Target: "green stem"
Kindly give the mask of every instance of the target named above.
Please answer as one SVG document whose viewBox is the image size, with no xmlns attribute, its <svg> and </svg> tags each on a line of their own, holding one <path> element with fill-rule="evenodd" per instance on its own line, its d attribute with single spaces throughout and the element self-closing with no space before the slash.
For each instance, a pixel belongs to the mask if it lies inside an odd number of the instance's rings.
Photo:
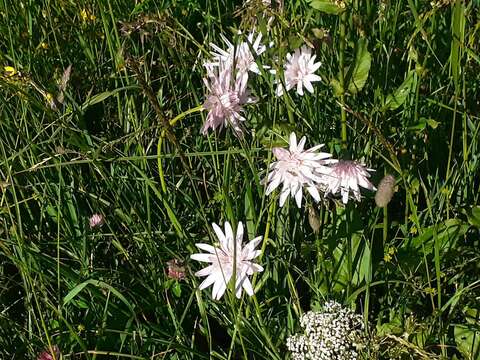
<svg viewBox="0 0 480 360">
<path fill-rule="evenodd" d="M 388 208 L 386 205 L 383 209 L 383 245 L 385 245 L 387 240 L 388 234 Z"/>
<path fill-rule="evenodd" d="M 351 292 L 353 276 L 353 256 L 352 252 L 353 244 L 353 234 L 350 233 L 350 207 L 348 203 L 345 209 L 346 221 L 346 231 L 347 237 L 346 241 L 347 249 L 347 265 L 348 273 L 347 294 L 347 298 L 350 296 Z"/>
<path fill-rule="evenodd" d="M 160 180 L 163 193 L 167 192 L 163 169 L 162 164 L 161 151 L 163 139 L 166 134 L 166 129 L 163 129 L 160 136 L 158 140 L 157 149 L 157 161 Z M 170 127 L 173 127 L 177 122 L 185 117 L 190 114 L 203 110 L 203 106 L 201 105 L 187 110 L 178 115 L 169 122 Z"/>
<path fill-rule="evenodd" d="M 339 56 L 339 79 L 340 87 L 342 92 L 340 96 L 341 112 L 341 131 L 342 149 L 345 151 L 347 148 L 347 122 L 345 106 L 345 72 L 344 65 L 345 43 L 345 39 L 346 27 L 347 15 L 345 10 L 341 15 L 340 20 L 340 33 Z"/>
</svg>

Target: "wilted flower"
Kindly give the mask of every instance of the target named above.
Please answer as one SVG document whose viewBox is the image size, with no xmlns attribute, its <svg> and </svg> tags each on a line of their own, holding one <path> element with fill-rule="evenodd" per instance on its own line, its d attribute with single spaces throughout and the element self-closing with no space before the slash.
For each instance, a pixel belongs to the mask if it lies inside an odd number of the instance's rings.
<svg viewBox="0 0 480 360">
<path fill-rule="evenodd" d="M 351 191 L 355 200 L 360 202 L 361 196 L 359 186 L 371 190 L 376 190 L 376 188 L 370 183 L 368 179 L 371 175 L 367 171 L 374 171 L 355 161 L 344 160 L 340 160 L 330 168 L 330 173 L 324 177 L 326 187 L 326 193 L 336 194 L 340 192 L 344 204 L 348 204 L 349 195 Z"/>
<path fill-rule="evenodd" d="M 182 262 L 176 259 L 172 259 L 167 262 L 168 269 L 168 273 L 167 275 L 168 277 L 173 279 L 180 280 L 185 278 L 185 267 L 184 267 Z"/>
<path fill-rule="evenodd" d="M 191 254 L 191 258 L 198 261 L 211 263 L 210 265 L 194 274 L 199 277 L 208 276 L 199 286 L 200 290 L 204 289 L 213 284 L 212 297 L 217 300 L 222 297 L 230 280 L 235 273 L 235 289 L 236 295 L 239 299 L 243 288 L 248 295 L 252 296 L 254 292 L 253 288 L 248 276 L 258 272 L 263 271 L 263 267 L 250 261 L 260 255 L 260 251 L 255 249 L 261 240 L 261 236 L 256 238 L 249 242 L 246 246 L 242 247 L 242 243 L 244 230 L 242 222 L 238 222 L 236 237 L 234 238 L 233 231 L 229 223 L 225 221 L 225 233 L 223 233 L 220 227 L 214 223 L 212 225 L 220 243 L 220 247 L 215 247 L 211 245 L 203 243 L 195 244 L 198 248 L 208 253 Z"/>
<path fill-rule="evenodd" d="M 351 310 L 343 307 L 338 303 L 334 301 L 329 301 L 324 304 L 323 311 L 319 312 L 309 311 L 301 317 L 301 326 L 304 330 L 304 334 L 296 334 L 287 338 L 287 349 L 292 352 L 292 360 L 299 360 L 310 359 L 327 360 L 337 359 L 348 360 L 357 360 L 360 349 L 366 345 L 366 339 L 363 333 L 364 329 L 364 325 L 361 316 L 356 314 Z"/>
<path fill-rule="evenodd" d="M 312 50 L 305 45 L 300 48 L 295 50 L 293 54 L 287 54 L 286 59 L 287 60 L 284 66 L 284 71 L 285 85 L 278 81 L 276 93 L 280 97 L 284 92 L 284 85 L 287 92 L 288 91 L 296 86 L 296 90 L 299 95 L 303 96 L 304 93 L 303 88 L 304 87 L 311 93 L 315 92 L 311 83 L 317 81 L 321 80 L 320 76 L 316 75 L 315 72 L 321 66 L 320 62 L 315 63 L 316 55 L 312 55 Z"/>
<path fill-rule="evenodd" d="M 220 35 L 227 46 L 226 50 L 221 49 L 220 47 L 212 43 L 209 45 L 215 50 L 211 52 L 213 56 L 213 62 L 209 63 L 210 65 L 215 66 L 225 67 L 236 73 L 236 77 L 241 77 L 243 82 L 248 81 L 248 70 L 258 74 L 261 73 L 254 58 L 266 51 L 266 46 L 261 44 L 262 35 L 260 32 L 254 40 L 255 35 L 252 31 L 247 37 L 246 41 L 242 41 L 237 45 L 232 44 L 224 35 Z M 254 55 L 252 52 L 253 49 Z"/>
<path fill-rule="evenodd" d="M 104 223 L 104 218 L 102 214 L 97 214 L 99 213 L 95 214 L 94 214 L 90 217 L 89 222 L 90 228 L 94 228 L 101 227 Z"/>
<path fill-rule="evenodd" d="M 380 182 L 378 186 L 378 189 L 375 195 L 375 202 L 378 207 L 386 207 L 393 197 L 395 185 L 395 180 L 394 176 L 390 175 L 386 175 Z"/>
<path fill-rule="evenodd" d="M 54 345 L 51 349 L 52 350 L 46 350 L 42 352 L 38 355 L 37 360 L 59 360 L 60 358 L 60 351 L 58 347 L 59 346 Z"/>
<path fill-rule="evenodd" d="M 242 114 L 244 104 L 256 102 L 254 98 L 250 97 L 246 80 L 241 77 L 234 78 L 232 75 L 232 70 L 224 64 L 214 68 L 211 64 L 206 64 L 207 73 L 208 79 L 203 79 L 209 93 L 203 106 L 208 112 L 206 120 L 201 130 L 203 134 L 207 133 L 209 128 L 216 129 L 221 129 L 225 126 L 230 125 L 234 130 L 237 136 L 241 135 L 243 131 L 241 122 L 246 120 Z"/>
<path fill-rule="evenodd" d="M 304 147 L 306 140 L 306 136 L 302 137 L 298 144 L 295 133 L 291 132 L 289 142 L 289 150 L 277 147 L 272 150 L 278 161 L 273 162 L 270 166 L 271 170 L 267 177 L 266 181 L 269 183 L 266 190 L 266 195 L 268 195 L 282 183 L 283 185 L 280 196 L 280 206 L 283 206 L 289 194 L 295 198 L 297 205 L 300 209 L 303 195 L 304 186 L 314 199 L 318 202 L 321 198 L 316 185 L 323 182 L 322 178 L 324 174 L 328 174 L 329 170 L 325 165 L 329 163 L 335 162 L 329 153 L 316 152 L 323 145 L 318 145 L 304 151 Z"/>
</svg>

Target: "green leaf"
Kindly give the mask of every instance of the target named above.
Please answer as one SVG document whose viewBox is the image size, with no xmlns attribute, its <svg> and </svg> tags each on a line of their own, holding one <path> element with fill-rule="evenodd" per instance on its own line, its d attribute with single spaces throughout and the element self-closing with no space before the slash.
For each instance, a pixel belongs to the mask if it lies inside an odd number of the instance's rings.
<svg viewBox="0 0 480 360">
<path fill-rule="evenodd" d="M 128 307 L 132 313 L 134 308 L 132 305 L 120 292 L 110 285 L 102 281 L 91 279 L 81 283 L 76 286 L 64 297 L 63 302 L 64 306 L 74 299 L 83 289 L 89 285 L 108 290 L 119 299 Z"/>
<path fill-rule="evenodd" d="M 367 47 L 367 41 L 364 39 L 360 39 L 357 45 L 354 65 L 352 70 L 347 73 L 347 78 L 345 82 L 348 86 L 348 90 L 351 94 L 355 94 L 361 90 L 364 86 L 368 78 L 369 72 L 371 65 L 371 55 Z"/>
<path fill-rule="evenodd" d="M 130 85 L 132 86 L 127 86 L 116 89 L 111 91 L 107 91 L 97 94 L 94 95 L 85 101 L 85 102 L 81 107 L 82 111 L 86 110 L 89 107 L 98 103 L 102 102 L 113 95 L 114 95 L 122 91 L 132 89 L 136 89 L 139 87 L 135 85 Z"/>
<path fill-rule="evenodd" d="M 390 110 L 394 110 L 398 108 L 403 105 L 406 100 L 408 95 L 412 93 L 415 87 L 416 81 L 416 75 L 415 70 L 409 71 L 405 80 L 393 93 L 388 95 L 386 99 L 385 103 L 383 107 L 383 111 Z"/>
<path fill-rule="evenodd" d="M 179 298 L 181 297 L 181 287 L 178 281 L 174 283 L 171 289 L 175 297 Z"/>
<path fill-rule="evenodd" d="M 312 0 L 309 5 L 315 9 L 319 10 L 328 14 L 333 14 L 337 15 L 344 11 L 344 8 L 342 8 L 338 6 L 331 0 Z"/>
<path fill-rule="evenodd" d="M 411 244 L 414 248 L 418 249 L 422 248 L 422 242 L 426 253 L 430 253 L 433 249 L 434 243 L 434 236 L 436 231 L 437 240 L 441 251 L 443 253 L 454 247 L 459 238 L 467 232 L 469 227 L 466 223 L 458 219 L 450 219 L 442 223 L 436 224 L 424 229 L 424 232 L 420 236 L 413 238 Z"/>
<path fill-rule="evenodd" d="M 468 359 L 476 360 L 480 360 L 480 331 L 474 329 L 474 328 L 467 325 L 458 325 L 454 327 L 454 333 L 455 341 L 457 345 L 459 351 Z"/>
<path fill-rule="evenodd" d="M 427 125 L 433 129 L 436 129 L 440 123 L 437 121 L 433 119 L 429 118 L 429 119 L 422 117 L 419 120 L 418 124 L 408 127 L 407 130 L 420 131 L 422 131 L 426 129 Z"/>
<path fill-rule="evenodd" d="M 401 335 L 404 331 L 403 322 L 399 314 L 392 311 L 390 315 L 390 321 L 386 323 L 378 324 L 377 325 L 377 335 L 379 336 L 383 336 L 391 334 L 396 335 Z"/>
<path fill-rule="evenodd" d="M 339 96 L 343 93 L 343 90 L 341 86 L 339 81 L 336 79 L 334 78 L 330 80 L 330 85 L 331 85 L 333 89 L 334 95 L 338 97 Z"/>
<path fill-rule="evenodd" d="M 478 228 L 480 228 L 480 206 L 475 206 L 477 207 L 474 207 L 468 211 L 467 212 L 467 216 L 469 224 Z"/>
</svg>

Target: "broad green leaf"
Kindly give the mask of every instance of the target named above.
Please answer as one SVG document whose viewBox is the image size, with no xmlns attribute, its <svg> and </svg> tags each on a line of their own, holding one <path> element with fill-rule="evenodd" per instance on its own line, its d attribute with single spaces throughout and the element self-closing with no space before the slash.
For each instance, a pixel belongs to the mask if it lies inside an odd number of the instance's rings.
<svg viewBox="0 0 480 360">
<path fill-rule="evenodd" d="M 181 296 L 181 287 L 178 281 L 176 281 L 173 285 L 171 289 L 174 295 L 178 298 L 182 297 Z"/>
<path fill-rule="evenodd" d="M 422 234 L 412 239 L 411 245 L 417 249 L 421 248 L 423 243 L 425 251 L 429 253 L 433 250 L 435 229 L 440 250 L 443 252 L 447 251 L 455 245 L 459 238 L 465 234 L 469 227 L 466 223 L 458 219 L 450 219 L 442 223 L 427 227 Z"/>
<path fill-rule="evenodd" d="M 333 14 L 337 15 L 344 11 L 344 8 L 342 8 L 336 5 L 336 3 L 332 0 L 312 0 L 309 5 L 315 9 L 319 10 L 328 14 Z"/>
<path fill-rule="evenodd" d="M 474 207 L 468 211 L 467 212 L 468 221 L 470 225 L 480 228 L 480 206 L 475 206 L 477 207 Z"/>
<path fill-rule="evenodd" d="M 466 359 L 480 360 L 480 331 L 476 330 L 475 331 L 475 327 L 466 325 L 458 325 L 454 327 L 454 333 L 455 341 L 457 345 L 459 351 L 464 355 Z"/>
<path fill-rule="evenodd" d="M 468 323 L 474 325 L 479 323 L 480 319 L 480 310 L 475 308 L 470 307 L 466 307 L 463 309 L 464 315 L 465 313 L 465 318 Z"/>
<path fill-rule="evenodd" d="M 364 86 L 368 78 L 369 72 L 371 65 L 371 55 L 367 47 L 367 41 L 364 39 L 360 39 L 357 45 L 355 57 L 355 61 L 353 67 L 348 71 L 347 76 L 345 83 L 348 84 L 348 90 L 351 94 L 355 94 L 361 90 Z"/>
<path fill-rule="evenodd" d="M 367 45 L 367 41 L 364 39 L 360 39 L 356 47 L 355 57 L 353 65 L 349 66 L 346 70 L 344 85 L 344 89 L 340 84 L 340 81 L 336 78 L 331 79 L 330 82 L 335 96 L 339 96 L 343 94 L 346 88 L 351 94 L 356 94 L 363 88 L 367 81 L 371 64 L 371 55 L 368 50 Z"/>
<path fill-rule="evenodd" d="M 392 310 L 391 309 L 390 316 L 390 321 L 385 323 L 379 324 L 377 324 L 377 335 L 379 336 L 383 336 L 391 334 L 396 335 L 400 335 L 404 332 L 404 328 L 402 319 L 400 315 L 401 314 L 396 313 Z"/>
<path fill-rule="evenodd" d="M 383 111 L 390 110 L 394 110 L 398 108 L 403 105 L 407 98 L 410 93 L 412 93 L 415 87 L 416 79 L 416 75 L 415 70 L 411 70 L 407 75 L 406 79 L 404 81 L 393 93 L 388 95 L 386 99 L 385 103 L 383 107 Z"/>
</svg>

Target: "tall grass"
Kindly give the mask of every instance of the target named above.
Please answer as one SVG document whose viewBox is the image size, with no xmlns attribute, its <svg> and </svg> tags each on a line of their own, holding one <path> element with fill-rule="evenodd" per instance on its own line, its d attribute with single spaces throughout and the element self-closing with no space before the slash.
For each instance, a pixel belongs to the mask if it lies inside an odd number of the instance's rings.
<svg viewBox="0 0 480 360">
<path fill-rule="evenodd" d="M 334 299 L 362 313 L 371 344 L 362 355 L 364 359 L 415 358 L 480 358 L 479 297 L 480 158 L 479 133 L 480 8 L 477 1 L 347 1 L 347 11 L 337 15 L 315 9 L 317 1 L 286 2 L 282 8 L 265 9 L 260 0 L 244 4 L 225 1 L 42 1 L 0 2 L 0 65 L 16 69 L 0 76 L 0 149 L 2 157 L 0 168 L 0 357 L 7 359 L 36 358 L 41 351 L 58 344 L 64 358 L 173 359 L 285 359 L 287 336 L 297 331 L 300 314 L 320 307 L 325 300 Z M 248 134 L 240 140 L 229 130 L 204 136 L 199 132 L 206 115 L 197 107 L 204 101 L 202 61 L 209 57 L 209 43 L 222 44 L 220 33 L 233 40 L 237 29 L 249 31 L 255 25 L 273 45 L 266 56 L 279 59 L 305 42 L 312 45 L 323 64 L 314 95 L 299 97 L 293 92 L 281 98 L 274 97 L 273 77 L 266 72 L 255 78 L 253 93 L 260 101 L 246 111 Z M 334 156 L 359 160 L 376 169 L 375 184 L 387 173 L 396 177 L 396 192 L 387 208 L 377 208 L 370 192 L 362 201 L 345 207 L 331 197 L 318 204 L 309 201 L 300 211 L 291 200 L 281 209 L 275 196 L 266 198 L 263 180 L 272 157 L 270 147 L 284 144 L 291 130 L 308 136 L 309 145 L 323 143 Z M 236 299 L 229 293 L 220 302 L 211 299 L 209 290 L 198 291 L 197 264 L 188 260 L 195 243 L 214 241 L 210 223 L 245 222 L 249 239 L 264 234 L 260 261 L 266 270 L 254 279 L 255 296 Z M 167 260 L 178 259 L 185 263 L 186 278 L 180 281 L 167 277 Z M 69 65 L 73 66 L 63 102 L 56 100 L 62 76 Z M 105 217 L 105 226 L 91 230 L 87 219 L 96 212 Z M 318 233 L 309 225 L 318 223 Z"/>
</svg>

